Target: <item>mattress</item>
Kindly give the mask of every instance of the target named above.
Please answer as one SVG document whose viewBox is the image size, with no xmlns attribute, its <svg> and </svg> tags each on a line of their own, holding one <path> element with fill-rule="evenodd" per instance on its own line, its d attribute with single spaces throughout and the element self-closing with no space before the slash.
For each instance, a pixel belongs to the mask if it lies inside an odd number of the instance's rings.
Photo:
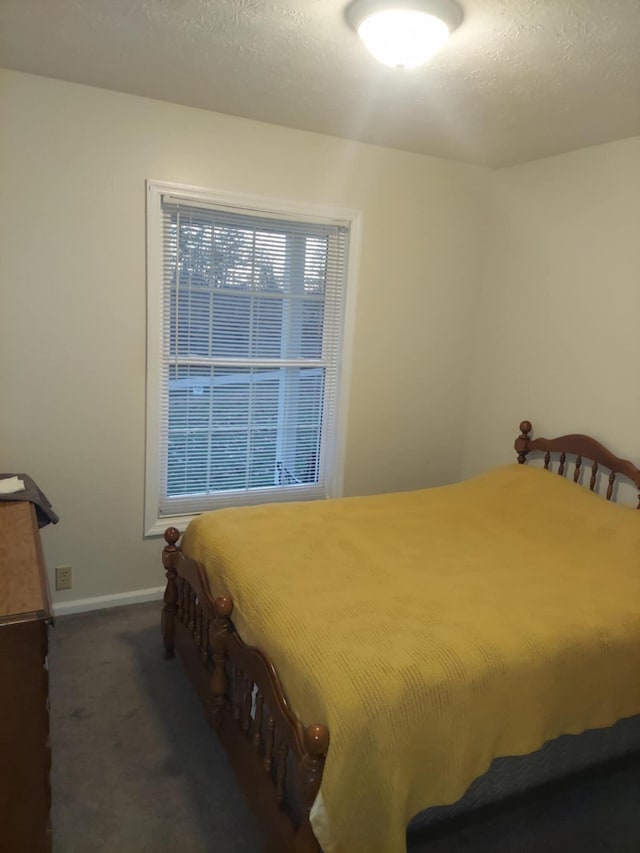
<svg viewBox="0 0 640 853">
<path fill-rule="evenodd" d="M 610 727 L 585 731 L 578 735 L 563 735 L 546 743 L 538 750 L 526 756 L 507 756 L 494 759 L 489 769 L 472 783 L 463 796 L 453 804 L 429 808 L 416 815 L 409 824 L 408 832 L 423 832 L 443 822 L 468 814 L 473 811 L 531 791 L 548 783 L 564 779 L 571 775 L 635 753 L 640 753 L 640 716 L 633 716 L 619 721 Z"/>
</svg>

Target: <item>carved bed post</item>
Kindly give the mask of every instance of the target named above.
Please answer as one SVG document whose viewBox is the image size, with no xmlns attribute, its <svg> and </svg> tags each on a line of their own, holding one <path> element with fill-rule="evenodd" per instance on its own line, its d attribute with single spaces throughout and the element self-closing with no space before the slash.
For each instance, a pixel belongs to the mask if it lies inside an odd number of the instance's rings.
<svg viewBox="0 0 640 853">
<path fill-rule="evenodd" d="M 173 564 L 173 558 L 177 550 L 176 544 L 180 536 L 179 529 L 170 526 L 165 532 L 164 537 L 167 543 L 163 551 L 162 560 L 166 573 L 167 583 L 164 594 L 164 603 L 162 611 L 161 628 L 165 650 L 165 659 L 171 659 L 175 657 L 175 647 L 174 643 L 175 633 L 175 618 L 177 610 L 178 590 L 176 581 L 177 573 Z"/>
<path fill-rule="evenodd" d="M 519 464 L 524 464 L 529 450 L 528 446 L 530 434 L 532 430 L 532 424 L 528 421 L 521 421 L 520 428 L 521 433 L 515 441 L 514 447 L 518 454 L 518 458 L 517 460 Z"/>
<path fill-rule="evenodd" d="M 228 678 L 226 670 L 227 655 L 226 644 L 229 628 L 229 617 L 233 608 L 233 600 L 227 596 L 220 596 L 215 599 L 214 610 L 216 618 L 214 628 L 214 635 L 212 644 L 213 654 L 213 671 L 211 676 L 212 704 L 212 720 L 214 728 L 219 728 L 222 721 L 222 713 L 227 700 Z"/>
<path fill-rule="evenodd" d="M 326 754 L 329 746 L 329 732 L 325 725 L 313 724 L 304 729 L 303 742 L 305 752 L 300 762 L 300 772 L 303 818 L 295 839 L 295 853 L 316 853 L 320 849 L 311 827 L 309 819 L 309 814 L 320 787 Z"/>
</svg>

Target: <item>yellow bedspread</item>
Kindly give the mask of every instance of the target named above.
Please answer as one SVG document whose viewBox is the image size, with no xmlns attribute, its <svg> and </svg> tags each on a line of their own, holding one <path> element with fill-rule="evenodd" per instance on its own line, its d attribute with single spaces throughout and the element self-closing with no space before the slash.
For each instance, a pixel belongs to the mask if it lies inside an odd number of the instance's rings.
<svg viewBox="0 0 640 853">
<path fill-rule="evenodd" d="M 183 551 L 207 566 L 213 593 L 228 591 L 235 601 L 233 619 L 243 639 L 264 649 L 275 663 L 292 706 L 303 723 L 328 723 L 331 741 L 320 793 L 325 808 L 312 810 L 312 826 L 326 853 L 396 853 L 405 849 L 405 826 L 422 808 L 456 801 L 496 756 L 529 753 L 560 734 L 610 725 L 620 718 L 640 712 L 640 512 L 612 504 L 557 476 L 534 468 L 512 464 L 455 486 L 371 497 L 221 510 L 198 517 L 184 534 Z"/>
</svg>

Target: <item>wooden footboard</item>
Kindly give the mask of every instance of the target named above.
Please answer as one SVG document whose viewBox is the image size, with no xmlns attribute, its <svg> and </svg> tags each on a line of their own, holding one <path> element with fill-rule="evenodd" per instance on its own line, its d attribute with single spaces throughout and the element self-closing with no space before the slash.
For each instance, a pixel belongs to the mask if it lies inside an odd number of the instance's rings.
<svg viewBox="0 0 640 853">
<path fill-rule="evenodd" d="M 173 658 L 177 651 L 203 703 L 212 727 L 216 730 L 249 805 L 261 824 L 269 851 L 276 853 L 317 853 L 319 847 L 309 823 L 309 812 L 319 789 L 329 740 L 328 728 L 319 724 L 303 727 L 291 710 L 273 664 L 260 650 L 246 645 L 238 635 L 232 620 L 233 602 L 230 596 L 213 597 L 204 571 L 196 562 L 185 557 L 177 544 L 180 532 L 171 526 L 165 533 L 163 560 L 167 580 L 162 613 L 162 632 L 166 658 Z"/>
</svg>

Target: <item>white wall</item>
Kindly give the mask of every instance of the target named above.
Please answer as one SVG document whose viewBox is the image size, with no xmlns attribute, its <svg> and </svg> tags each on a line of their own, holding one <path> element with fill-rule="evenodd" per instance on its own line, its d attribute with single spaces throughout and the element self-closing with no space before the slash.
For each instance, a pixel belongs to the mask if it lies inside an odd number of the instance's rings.
<svg viewBox="0 0 640 853">
<path fill-rule="evenodd" d="M 160 540 L 142 539 L 145 415 L 145 179 L 149 178 L 361 209 L 364 224 L 344 486 L 349 494 L 408 488 L 454 480 L 460 473 L 471 339 L 469 300 L 478 268 L 486 172 L 472 167 L 86 87 L 10 72 L 0 72 L 0 223 L 2 238 L 0 257 L 0 470 L 30 472 L 53 502 L 62 522 L 42 532 L 48 566 L 73 565 L 74 589 L 55 595 L 58 601 L 125 592 L 160 585 Z"/>
<path fill-rule="evenodd" d="M 463 472 L 465 476 L 514 458 L 512 447 L 520 420 L 530 418 L 538 435 L 552 436 L 570 432 L 589 432 L 621 455 L 640 462 L 640 379 L 639 354 L 640 286 L 640 138 L 633 138 L 497 171 L 492 176 L 492 193 L 487 197 L 489 228 L 483 284 L 477 304 Z"/>
</svg>

